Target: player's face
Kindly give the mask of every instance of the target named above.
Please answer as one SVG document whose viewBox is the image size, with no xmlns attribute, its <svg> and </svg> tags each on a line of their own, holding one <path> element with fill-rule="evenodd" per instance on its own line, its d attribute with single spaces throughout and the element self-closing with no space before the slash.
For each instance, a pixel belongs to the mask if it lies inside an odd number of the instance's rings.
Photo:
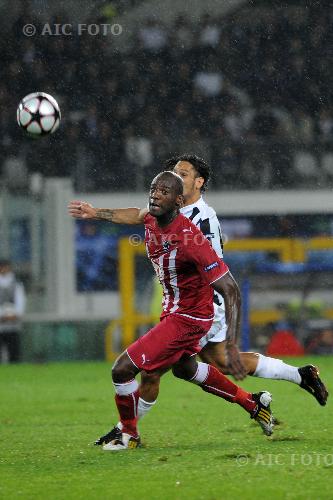
<svg viewBox="0 0 333 500">
<path fill-rule="evenodd" d="M 167 178 L 155 178 L 151 185 L 149 197 L 149 211 L 151 215 L 155 217 L 159 217 L 167 213 L 172 212 L 180 206 L 182 201 L 182 195 L 177 195 L 172 180 Z"/>
<path fill-rule="evenodd" d="M 185 201 L 196 197 L 200 194 L 200 190 L 204 182 L 204 178 L 199 176 L 192 164 L 186 161 L 179 161 L 175 166 L 173 170 L 176 173 L 183 179 L 184 185 L 184 197 Z"/>
</svg>

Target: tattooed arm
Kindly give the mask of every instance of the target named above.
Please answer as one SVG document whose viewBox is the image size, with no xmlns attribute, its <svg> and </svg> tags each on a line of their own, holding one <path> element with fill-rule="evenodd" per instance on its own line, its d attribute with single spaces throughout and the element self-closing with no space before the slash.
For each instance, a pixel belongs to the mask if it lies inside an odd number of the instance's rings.
<svg viewBox="0 0 333 500">
<path fill-rule="evenodd" d="M 135 208 L 113 209 L 96 208 L 86 202 L 75 200 L 69 203 L 68 208 L 68 212 L 73 218 L 84 219 L 106 220 L 107 221 L 120 224 L 142 224 L 145 216 L 148 212 L 147 208 L 143 209 Z"/>
</svg>

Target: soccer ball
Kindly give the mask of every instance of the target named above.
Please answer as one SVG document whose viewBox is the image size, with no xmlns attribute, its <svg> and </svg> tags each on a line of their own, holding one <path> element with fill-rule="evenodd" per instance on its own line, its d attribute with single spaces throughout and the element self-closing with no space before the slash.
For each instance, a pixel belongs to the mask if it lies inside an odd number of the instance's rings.
<svg viewBox="0 0 333 500">
<path fill-rule="evenodd" d="M 60 123 L 61 115 L 60 109 L 56 100 L 49 94 L 42 92 L 36 92 L 28 95 L 21 100 L 17 109 L 17 119 L 18 125 L 26 131 L 30 135 L 36 137 L 53 133 L 58 129 Z"/>
</svg>

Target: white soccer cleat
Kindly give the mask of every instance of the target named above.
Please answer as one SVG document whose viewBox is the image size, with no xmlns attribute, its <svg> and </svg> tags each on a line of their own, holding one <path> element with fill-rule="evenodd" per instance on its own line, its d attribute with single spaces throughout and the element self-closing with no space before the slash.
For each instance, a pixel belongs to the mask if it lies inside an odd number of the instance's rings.
<svg viewBox="0 0 333 500">
<path fill-rule="evenodd" d="M 128 449 L 132 449 L 136 448 L 140 446 L 140 436 L 136 437 L 136 438 L 126 433 L 122 433 L 120 438 L 115 439 L 108 443 L 104 445 L 103 446 L 103 450 L 106 451 L 120 451 Z"/>
</svg>

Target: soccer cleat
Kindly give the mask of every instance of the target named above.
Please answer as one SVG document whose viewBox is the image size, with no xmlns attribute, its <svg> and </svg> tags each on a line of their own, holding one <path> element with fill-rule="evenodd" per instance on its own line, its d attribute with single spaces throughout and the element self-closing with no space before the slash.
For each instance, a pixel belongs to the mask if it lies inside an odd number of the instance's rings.
<svg viewBox="0 0 333 500">
<path fill-rule="evenodd" d="M 103 445 L 103 450 L 106 451 L 120 451 L 128 449 L 134 449 L 140 446 L 141 441 L 139 435 L 138 437 L 134 437 L 126 433 L 122 433 L 120 437 L 120 438 L 115 439 L 108 443 Z"/>
<path fill-rule="evenodd" d="M 277 418 L 273 415 L 272 416 L 272 420 L 273 426 L 278 426 L 282 424 L 282 422 Z"/>
<path fill-rule="evenodd" d="M 270 393 L 266 391 L 263 391 L 252 395 L 254 401 L 258 403 L 251 416 L 251 417 L 258 422 L 262 429 L 265 435 L 269 436 L 273 433 L 273 429 L 274 425 L 272 412 L 270 408 L 270 404 L 272 400 L 272 397 Z"/>
<path fill-rule="evenodd" d="M 121 440 L 122 433 L 120 429 L 117 424 L 110 432 L 102 436 L 93 443 L 96 445 L 102 445 L 110 443 L 112 441 L 117 440 Z"/>
<path fill-rule="evenodd" d="M 300 387 L 304 389 L 314 396 L 320 405 L 325 406 L 327 401 L 328 396 L 328 392 L 325 386 L 321 380 L 319 376 L 319 369 L 312 365 L 308 365 L 298 369 L 301 379 Z"/>
</svg>

